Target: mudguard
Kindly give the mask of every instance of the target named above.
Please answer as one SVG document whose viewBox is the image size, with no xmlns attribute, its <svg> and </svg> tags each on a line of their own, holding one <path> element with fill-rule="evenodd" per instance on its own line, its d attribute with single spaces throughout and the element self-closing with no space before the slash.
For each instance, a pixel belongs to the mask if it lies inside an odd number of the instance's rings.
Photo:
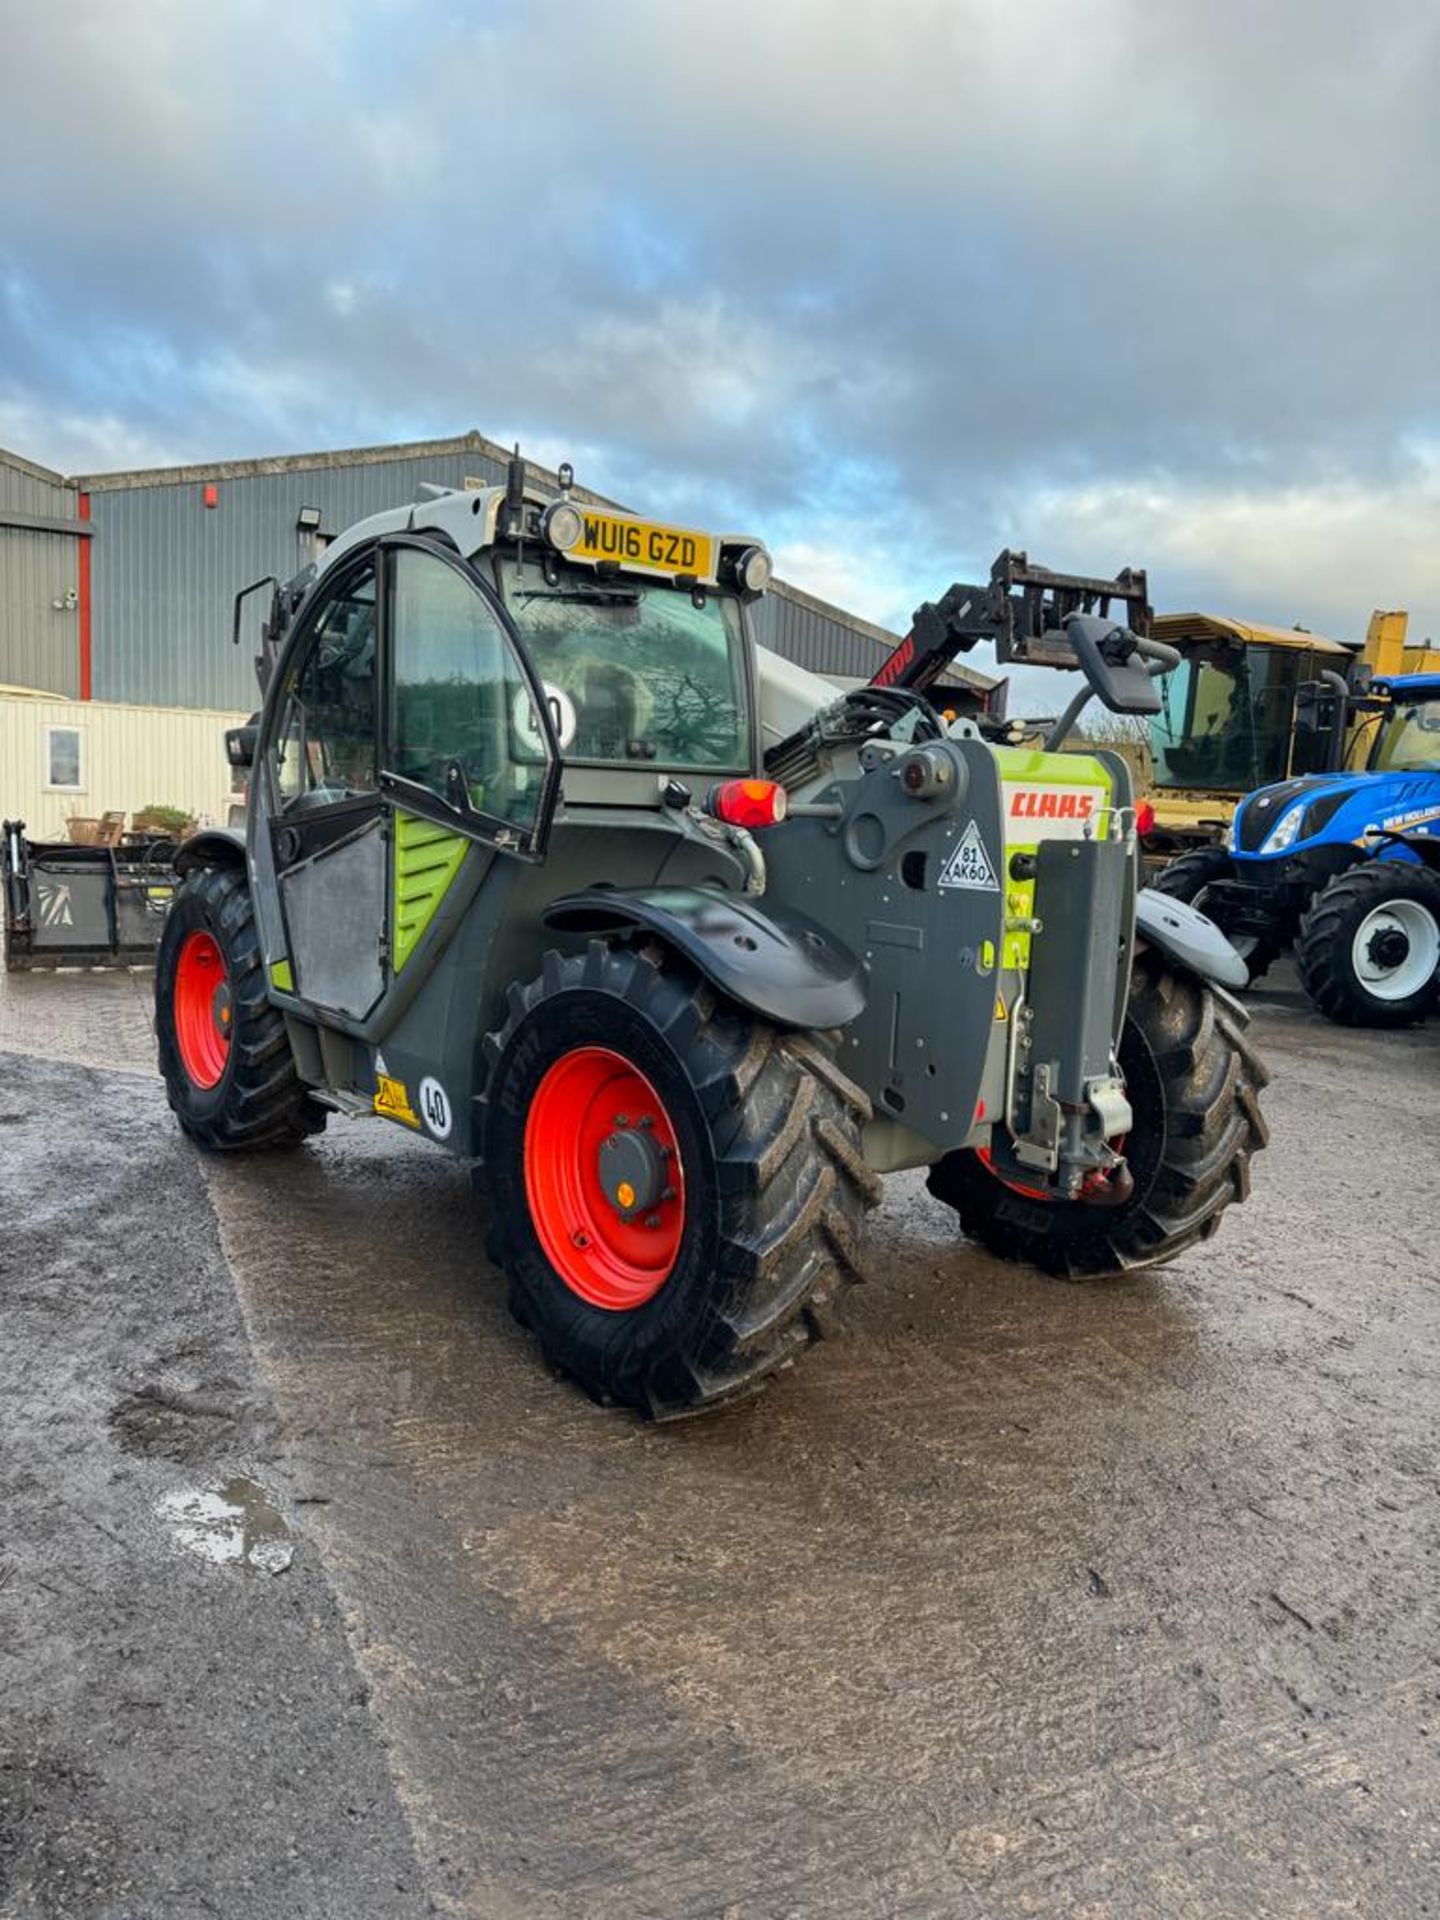
<svg viewBox="0 0 1440 1920">
<path fill-rule="evenodd" d="M 1136 895 L 1136 934 L 1184 967 L 1227 988 L 1242 989 L 1248 984 L 1249 968 L 1220 929 L 1193 906 L 1147 887 Z"/>
<path fill-rule="evenodd" d="M 183 842 L 173 863 L 176 870 L 182 876 L 200 868 L 226 866 L 243 866 L 245 859 L 245 834 L 239 829 L 212 827 L 193 834 Z"/>
<path fill-rule="evenodd" d="M 1388 832 L 1379 836 L 1380 843 L 1376 854 L 1377 858 L 1407 858 L 1436 872 L 1440 872 L 1440 835 Z"/>
<path fill-rule="evenodd" d="M 634 890 L 596 888 L 558 898 L 544 913 L 546 924 L 560 932 L 598 935 L 644 928 L 688 959 L 724 995 L 780 1026 L 822 1030 L 846 1025 L 862 1011 L 867 995 L 861 962 L 848 948 L 800 912 L 777 906 L 761 909 L 749 897 L 716 889 L 675 887 Z"/>
</svg>

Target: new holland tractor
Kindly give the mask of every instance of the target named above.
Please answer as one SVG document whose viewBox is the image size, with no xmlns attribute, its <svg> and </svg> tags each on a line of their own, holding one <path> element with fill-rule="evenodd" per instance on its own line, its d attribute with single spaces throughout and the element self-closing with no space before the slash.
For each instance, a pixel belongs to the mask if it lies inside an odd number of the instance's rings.
<svg viewBox="0 0 1440 1920">
<path fill-rule="evenodd" d="M 379 1117 L 463 1159 L 489 1208 L 491 1256 L 548 1359 L 595 1395 L 663 1418 L 741 1394 L 808 1345 L 861 1263 L 861 1224 L 892 1170 L 922 1167 L 967 1234 L 999 1253 L 1077 1276 L 1154 1265 L 1205 1239 L 1248 1186 L 1266 1076 L 1223 985 L 1244 972 L 1210 923 L 1181 905 L 1136 896 L 1139 858 L 1127 772 L 1118 757 L 992 748 L 969 719 L 944 725 L 922 690 L 939 665 L 988 631 L 1021 656 L 1079 668 L 1113 707 L 1143 710 L 1155 699 L 1142 576 L 1088 583 L 1024 570 L 926 608 L 880 684 L 844 692 L 753 644 L 749 614 L 771 571 L 759 541 L 656 524 L 559 494 L 532 493 L 517 459 L 503 488 L 434 496 L 359 523 L 271 598 L 260 658 L 264 710 L 227 738 L 232 762 L 251 770 L 247 829 L 193 836 L 157 963 L 160 1066 L 181 1127 L 210 1150 L 283 1148 L 319 1131 L 330 1114 Z"/>
<path fill-rule="evenodd" d="M 1234 816 L 1229 847 L 1187 853 L 1165 870 L 1156 884 L 1161 892 L 1194 903 L 1226 931 L 1245 957 L 1253 980 L 1293 944 L 1302 984 L 1319 1010 L 1343 1025 L 1404 1026 L 1422 1019 L 1436 1002 L 1440 967 L 1440 673 L 1420 673 L 1373 681 L 1361 696 L 1337 685 L 1326 696 L 1340 711 L 1332 729 L 1339 738 L 1365 725 L 1370 743 L 1366 770 L 1318 773 L 1263 788 L 1244 799 Z"/>
</svg>

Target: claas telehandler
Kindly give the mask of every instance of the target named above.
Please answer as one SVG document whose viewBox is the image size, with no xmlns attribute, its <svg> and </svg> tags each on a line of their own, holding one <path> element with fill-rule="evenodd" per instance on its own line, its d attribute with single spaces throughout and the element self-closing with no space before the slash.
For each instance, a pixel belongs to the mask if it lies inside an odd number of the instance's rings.
<svg viewBox="0 0 1440 1920">
<path fill-rule="evenodd" d="M 1156 701 L 1143 574 L 1107 581 L 1048 574 L 1006 554 L 991 581 L 928 605 L 873 684 L 846 692 L 754 645 L 749 621 L 772 564 L 759 540 L 663 524 L 587 504 L 569 485 L 540 493 L 517 457 L 502 487 L 428 496 L 357 524 L 270 598 L 259 657 L 263 710 L 226 742 L 250 780 L 246 828 L 190 838 L 156 967 L 158 1051 L 171 1105 L 193 1141 L 220 1151 L 290 1147 L 338 1115 L 379 1117 L 461 1158 L 489 1206 L 489 1251 L 548 1360 L 595 1396 L 665 1418 L 738 1396 L 807 1347 L 862 1264 L 862 1224 L 890 1172 L 919 1167 L 967 1234 L 995 1252 L 1076 1277 L 1152 1265 L 1205 1240 L 1247 1188 L 1265 1076 L 1224 983 L 1244 976 L 1229 945 L 1191 908 L 1138 893 L 1139 857 L 1129 776 L 1118 756 L 1044 750 L 996 744 L 969 719 L 946 723 L 924 688 L 975 640 L 1075 673 L 1117 711 L 1152 711 Z"/>
</svg>

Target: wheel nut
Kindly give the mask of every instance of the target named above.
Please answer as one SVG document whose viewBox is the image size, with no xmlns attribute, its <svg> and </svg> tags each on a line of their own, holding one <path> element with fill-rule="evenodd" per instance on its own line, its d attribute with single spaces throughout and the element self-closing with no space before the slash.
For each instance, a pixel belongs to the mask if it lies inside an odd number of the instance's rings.
<svg viewBox="0 0 1440 1920">
<path fill-rule="evenodd" d="M 652 1214 L 645 1217 L 644 1224 L 646 1228 L 653 1229 L 660 1227 L 661 1221 L 659 1214 Z"/>
<path fill-rule="evenodd" d="M 572 1243 L 578 1249 L 582 1250 L 589 1246 L 589 1240 L 588 1235 L 583 1232 L 577 1230 L 572 1236 Z"/>
</svg>

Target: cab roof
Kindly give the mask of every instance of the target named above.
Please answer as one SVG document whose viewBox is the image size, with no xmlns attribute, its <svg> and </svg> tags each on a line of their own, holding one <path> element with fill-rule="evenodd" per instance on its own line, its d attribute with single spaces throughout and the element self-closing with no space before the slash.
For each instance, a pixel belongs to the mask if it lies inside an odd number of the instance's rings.
<svg viewBox="0 0 1440 1920">
<path fill-rule="evenodd" d="M 1373 684 L 1377 690 L 1387 690 L 1392 695 L 1413 696 L 1425 696 L 1440 695 L 1440 673 L 1413 673 L 1415 674 L 1377 677 Z"/>
<path fill-rule="evenodd" d="M 1242 644 L 1253 644 L 1284 650 L 1311 651 L 1352 658 L 1358 650 L 1356 646 L 1338 642 L 1323 635 L 1296 628 L 1280 628 L 1257 622 L 1243 621 L 1232 617 L 1199 612 L 1157 614 L 1153 623 L 1153 637 L 1169 644 L 1188 641 L 1232 641 Z"/>
</svg>

